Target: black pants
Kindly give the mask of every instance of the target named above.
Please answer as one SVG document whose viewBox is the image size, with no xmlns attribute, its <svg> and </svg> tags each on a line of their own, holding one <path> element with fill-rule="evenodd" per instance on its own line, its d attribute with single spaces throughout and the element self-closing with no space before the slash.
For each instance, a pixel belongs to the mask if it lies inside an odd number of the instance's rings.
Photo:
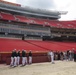
<svg viewBox="0 0 76 75">
<path fill-rule="evenodd" d="M 74 60 L 76 63 L 76 54 L 74 54 Z"/>
</svg>

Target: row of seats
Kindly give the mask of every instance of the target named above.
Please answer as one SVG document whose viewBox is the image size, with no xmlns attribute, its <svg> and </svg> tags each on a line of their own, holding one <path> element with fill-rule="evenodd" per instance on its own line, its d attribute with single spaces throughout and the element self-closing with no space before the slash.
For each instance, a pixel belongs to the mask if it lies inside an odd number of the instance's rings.
<svg viewBox="0 0 76 75">
<path fill-rule="evenodd" d="M 19 22 L 23 22 L 33 24 L 43 25 L 48 26 L 60 28 L 72 28 L 70 29 L 74 28 L 72 29 L 76 28 L 76 21 L 54 21 L 46 19 L 40 19 L 27 17 L 22 16 L 18 15 L 13 15 L 9 13 L 7 13 L 1 12 L 0 15 L 0 19 L 6 20 L 10 20 Z"/>
<path fill-rule="evenodd" d="M 28 40 L 23 40 L 25 41 L 21 40 L 13 39 L 8 39 L 0 38 L 0 52 L 10 52 L 14 49 L 20 50 L 18 49 L 22 50 L 23 49 L 27 50 L 27 53 L 30 49 L 31 50 L 34 52 L 40 52 L 53 50 L 58 51 L 65 51 L 70 49 L 70 51 L 73 47 L 74 48 L 76 49 L 76 43 L 74 42 L 62 42 L 48 41 L 42 41 Z"/>
<path fill-rule="evenodd" d="M 8 13 L 0 13 L 0 15 L 1 19 L 8 20 L 16 21 L 15 20 L 15 18 L 12 14 Z"/>
</svg>

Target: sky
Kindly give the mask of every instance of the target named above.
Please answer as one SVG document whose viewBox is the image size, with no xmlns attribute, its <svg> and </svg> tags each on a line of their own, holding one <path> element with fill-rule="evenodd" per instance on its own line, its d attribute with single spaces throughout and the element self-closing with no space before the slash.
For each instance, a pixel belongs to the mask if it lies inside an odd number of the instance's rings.
<svg viewBox="0 0 76 75">
<path fill-rule="evenodd" d="M 21 4 L 23 6 L 28 6 L 33 8 L 37 8 L 51 10 L 63 11 L 67 11 L 69 12 L 65 15 L 62 15 L 60 20 L 76 20 L 76 7 L 75 9 L 76 5 L 76 0 L 4 0 L 7 1 Z"/>
</svg>

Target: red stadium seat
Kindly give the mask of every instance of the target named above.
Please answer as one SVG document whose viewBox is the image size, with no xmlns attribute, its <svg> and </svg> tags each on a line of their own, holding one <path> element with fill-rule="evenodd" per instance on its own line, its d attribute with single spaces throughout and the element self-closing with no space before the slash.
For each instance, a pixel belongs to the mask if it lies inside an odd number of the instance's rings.
<svg viewBox="0 0 76 75">
<path fill-rule="evenodd" d="M 15 21 L 15 18 L 12 14 L 8 13 L 1 12 L 0 15 L 1 13 L 1 19 L 6 20 L 10 20 Z"/>
<path fill-rule="evenodd" d="M 14 21 L 27 23 L 32 24 L 36 24 L 34 25 L 38 24 L 37 25 L 49 26 L 54 27 L 61 28 L 74 29 L 76 28 L 76 21 L 56 21 L 45 19 L 40 19 L 36 18 L 26 17 L 18 15 L 13 15 L 9 13 L 7 13 L 1 12 L 0 15 L 0 19 L 6 20 L 10 20 Z"/>
<path fill-rule="evenodd" d="M 15 15 L 16 19 L 18 19 L 20 22 L 24 22 L 28 23 L 29 21 L 26 17 L 17 15 Z"/>
<path fill-rule="evenodd" d="M 30 18 L 28 19 L 36 21 L 35 22 L 35 24 L 42 25 L 44 25 L 44 21 L 43 23 L 42 19 Z"/>
<path fill-rule="evenodd" d="M 28 41 L 24 40 L 23 42 L 23 40 L 9 39 L 1 39 L 0 37 L 0 52 L 10 52 L 14 49 L 20 50 L 19 49 L 21 50 L 24 49 L 28 51 L 31 50 L 34 52 L 43 52 L 44 51 L 45 52 L 51 50 L 60 51 L 64 51 L 69 49 L 72 50 L 70 49 L 75 48 L 76 50 L 76 43 L 74 42 L 62 42 L 48 41 L 40 41 L 26 40 Z"/>
<path fill-rule="evenodd" d="M 70 23 L 67 21 L 63 21 L 63 24 L 67 26 L 66 28 L 74 28 L 74 26 Z"/>
<path fill-rule="evenodd" d="M 74 23 L 71 21 L 67 21 L 67 24 L 70 25 L 70 28 L 76 28 L 76 22 Z"/>
</svg>

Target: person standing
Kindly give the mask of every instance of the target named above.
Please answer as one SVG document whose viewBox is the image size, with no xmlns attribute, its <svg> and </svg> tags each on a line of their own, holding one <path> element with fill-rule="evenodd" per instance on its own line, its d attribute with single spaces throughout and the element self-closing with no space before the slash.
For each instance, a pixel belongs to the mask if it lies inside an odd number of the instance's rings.
<svg viewBox="0 0 76 75">
<path fill-rule="evenodd" d="M 54 64 L 54 52 L 52 51 L 50 52 L 51 60 L 52 64 Z"/>
<path fill-rule="evenodd" d="M 25 64 L 29 64 L 27 62 L 27 54 L 25 49 Z"/>
<path fill-rule="evenodd" d="M 70 56 L 69 50 L 67 50 L 67 61 L 69 61 L 69 56 L 70 58 L 69 54 Z"/>
<path fill-rule="evenodd" d="M 50 52 L 47 53 L 48 59 L 49 63 L 51 61 Z"/>
<path fill-rule="evenodd" d="M 29 64 L 32 64 L 32 53 L 30 49 L 29 56 Z"/>
<path fill-rule="evenodd" d="M 63 61 L 64 56 L 62 51 L 60 54 L 60 59 Z"/>
<path fill-rule="evenodd" d="M 73 59 L 73 53 L 70 49 L 69 54 L 69 61 L 72 61 Z"/>
<path fill-rule="evenodd" d="M 74 62 L 76 62 L 76 51 L 73 47 L 74 55 Z"/>
<path fill-rule="evenodd" d="M 15 48 L 14 53 L 14 67 L 18 66 L 17 65 L 17 53 Z"/>
<path fill-rule="evenodd" d="M 58 52 L 58 60 L 60 60 L 60 52 Z"/>
<path fill-rule="evenodd" d="M 58 60 L 58 52 L 56 51 L 55 50 L 54 55 L 55 60 Z"/>
<path fill-rule="evenodd" d="M 22 52 L 22 66 L 25 66 L 26 62 L 27 64 L 26 52 L 24 49 Z"/>
<path fill-rule="evenodd" d="M 20 63 L 20 49 L 17 54 L 17 65 L 21 64 Z"/>
<path fill-rule="evenodd" d="M 67 52 L 65 50 L 63 53 L 64 60 L 68 61 L 67 60 Z"/>
<path fill-rule="evenodd" d="M 11 56 L 11 60 L 10 67 L 14 66 L 14 51 L 13 49 Z"/>
</svg>

